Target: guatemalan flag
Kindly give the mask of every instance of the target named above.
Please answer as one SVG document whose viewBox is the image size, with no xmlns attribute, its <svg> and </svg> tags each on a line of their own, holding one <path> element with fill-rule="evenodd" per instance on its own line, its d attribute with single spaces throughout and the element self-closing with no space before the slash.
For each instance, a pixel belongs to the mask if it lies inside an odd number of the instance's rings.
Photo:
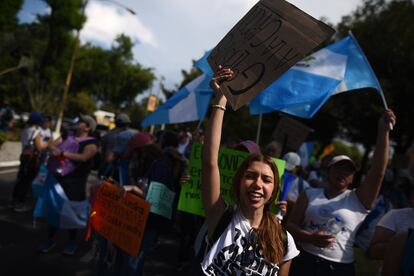
<svg viewBox="0 0 414 276">
<path fill-rule="evenodd" d="M 299 62 L 268 87 L 250 103 L 250 114 L 257 114 L 266 113 L 278 110 L 296 116 L 307 118 L 311 118 L 332 95 L 352 90 L 364 88 L 373 88 L 382 93 L 380 85 L 373 71 L 362 50 L 353 36 L 349 35 L 341 40 L 318 51 Z"/>
<path fill-rule="evenodd" d="M 212 94 L 212 90 L 209 86 L 210 77 L 203 74 L 192 81 L 178 91 L 159 108 L 144 118 L 141 123 L 142 127 L 145 127 L 151 125 L 166 124 L 181 123 L 200 120 L 204 119 Z"/>
<path fill-rule="evenodd" d="M 311 118 L 332 95 L 351 90 L 363 88 L 375 88 L 382 94 L 382 90 L 377 79 L 362 50 L 353 36 L 349 35 L 341 40 L 322 49 L 305 58 L 292 67 L 250 102 L 250 113 L 254 115 L 272 112 L 276 110 L 281 111 L 296 116 L 306 118 Z M 210 51 L 208 51 L 201 59 L 196 62 L 196 66 L 207 75 L 212 76 L 213 72 L 207 61 Z"/>
<path fill-rule="evenodd" d="M 48 173 L 42 190 L 37 200 L 33 214 L 34 218 L 45 217 L 48 224 L 60 229 L 80 229 L 86 227 L 89 215 L 89 200 L 81 201 L 70 201 L 67 197 L 62 187 L 55 178 L 52 173 Z"/>
</svg>

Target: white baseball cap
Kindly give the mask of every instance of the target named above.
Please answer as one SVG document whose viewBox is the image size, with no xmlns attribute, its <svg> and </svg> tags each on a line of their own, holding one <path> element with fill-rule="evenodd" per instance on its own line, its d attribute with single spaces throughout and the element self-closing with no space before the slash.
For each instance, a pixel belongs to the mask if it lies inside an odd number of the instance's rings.
<svg viewBox="0 0 414 276">
<path fill-rule="evenodd" d="M 299 166 L 301 162 L 301 158 L 300 157 L 297 153 L 293 152 L 287 152 L 283 157 L 283 158 L 286 162 L 285 166 L 286 170 L 292 171 L 295 167 Z"/>
<path fill-rule="evenodd" d="M 329 163 L 328 162 L 327 168 L 329 168 L 335 164 L 339 162 L 346 161 L 350 163 L 353 167 L 355 171 L 356 170 L 356 166 L 354 162 L 349 156 L 345 155 L 338 155 L 334 157 L 333 157 Z"/>
</svg>

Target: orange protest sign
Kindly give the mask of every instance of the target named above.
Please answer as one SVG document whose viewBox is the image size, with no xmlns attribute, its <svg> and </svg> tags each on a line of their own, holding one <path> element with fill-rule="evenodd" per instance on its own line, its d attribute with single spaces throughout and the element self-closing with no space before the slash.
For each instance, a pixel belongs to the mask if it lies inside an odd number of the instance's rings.
<svg viewBox="0 0 414 276">
<path fill-rule="evenodd" d="M 120 188 L 117 186 L 104 181 L 99 188 L 96 199 L 93 206 L 93 210 L 91 215 L 90 222 L 94 230 L 132 256 L 136 256 L 139 251 L 147 220 L 150 208 L 150 204 L 146 201 L 128 192 L 125 196 L 121 197 L 119 193 Z"/>
</svg>

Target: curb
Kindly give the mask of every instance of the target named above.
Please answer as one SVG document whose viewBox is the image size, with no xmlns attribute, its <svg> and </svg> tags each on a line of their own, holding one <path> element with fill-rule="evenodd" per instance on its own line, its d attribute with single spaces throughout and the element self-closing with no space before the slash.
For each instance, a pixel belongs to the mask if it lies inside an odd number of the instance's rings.
<svg viewBox="0 0 414 276">
<path fill-rule="evenodd" d="M 0 168 L 13 167 L 19 166 L 20 165 L 20 161 L 16 160 L 17 161 L 6 161 L 0 162 Z"/>
</svg>

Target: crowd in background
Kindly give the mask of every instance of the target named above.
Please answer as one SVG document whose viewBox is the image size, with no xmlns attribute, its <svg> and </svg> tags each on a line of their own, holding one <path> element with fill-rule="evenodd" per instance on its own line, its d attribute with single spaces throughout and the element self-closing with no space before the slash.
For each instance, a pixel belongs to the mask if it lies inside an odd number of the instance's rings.
<svg viewBox="0 0 414 276">
<path fill-rule="evenodd" d="M 163 130 L 152 134 L 131 129 L 128 115 L 121 113 L 116 116 L 115 128 L 104 133 L 96 132 L 97 123 L 93 117 L 81 114 L 75 124 L 66 126 L 58 139 L 54 139 L 50 129 L 51 117 L 35 112 L 30 115 L 21 137 L 22 151 L 19 170 L 9 206 L 17 212 L 31 211 L 34 205 L 26 200 L 30 195 L 31 185 L 42 164 L 52 170 L 50 163 L 69 160 L 71 165 L 67 165 L 68 172 L 64 174 L 55 171 L 55 176 L 69 200 L 82 202 L 87 198 L 87 179 L 92 170 L 96 170 L 100 179 L 110 179 L 113 183 L 121 185 L 124 192 L 129 192 L 144 198 L 152 181 L 160 182 L 179 195 L 181 187 L 189 178 L 186 169 L 188 165 L 192 144 L 196 142 L 203 143 L 205 134 L 202 128 L 190 129 Z M 278 202 L 280 211 L 278 217 L 282 224 L 290 231 L 301 254 L 297 258 L 300 262 L 301 270 L 293 264 L 291 275 L 299 275 L 313 263 L 323 267 L 326 263 L 328 271 L 332 263 L 354 263 L 354 259 L 348 256 L 344 262 L 344 256 L 327 257 L 320 248 L 332 246 L 336 239 L 325 235 L 308 237 L 301 227 L 306 224 L 306 231 L 315 233 L 322 230 L 315 225 L 318 218 L 307 218 L 312 215 L 309 206 L 320 203 L 323 193 L 329 189 L 327 185 L 331 180 L 329 171 L 341 165 L 340 169 L 354 173 L 358 169 L 356 164 L 346 156 L 339 159 L 330 155 L 321 160 L 316 160 L 306 164 L 297 152 L 287 152 L 279 142 L 273 141 L 261 150 L 259 145 L 252 141 L 235 138 L 223 137 L 223 146 L 245 151 L 254 154 L 263 153 L 286 161 L 286 172 L 291 176 L 289 188 L 286 198 Z M 360 200 L 348 201 L 350 213 L 355 214 L 352 236 L 341 237 L 339 245 L 360 251 L 370 259 L 384 260 L 383 273 L 392 273 L 396 257 L 402 259 L 396 252 L 404 252 L 400 247 L 390 252 L 392 246 L 403 247 L 412 236 L 411 232 L 414 227 L 414 184 L 413 180 L 414 146 L 406 152 L 405 163 L 393 164 L 386 169 L 384 175 L 374 176 L 369 171 L 363 176 L 365 180 L 382 180 L 378 196 L 361 204 Z M 156 214 L 150 214 L 139 254 L 134 257 L 118 254 L 118 264 L 111 267 L 113 271 L 122 271 L 122 275 L 141 275 L 145 260 L 157 243 L 160 236 L 176 231 L 180 234 L 179 263 L 176 270 L 182 274 L 190 268 L 195 257 L 194 244 L 205 219 L 201 217 L 176 210 L 170 220 Z M 55 248 L 54 235 L 61 226 L 49 225 L 46 239 L 39 244 L 39 251 L 46 253 Z M 79 238 L 78 230 L 63 227 L 69 234 L 68 242 L 63 252 L 69 255 L 74 254 Z M 5 132 L 14 125 L 10 109 L 5 107 L 0 110 L 1 129 Z M 108 272 L 103 255 L 100 261 L 99 276 Z M 340 270 L 349 271 L 339 266 L 332 269 L 338 274 Z M 69 144 L 70 137 L 74 138 L 75 144 Z M 94 237 L 102 244 L 102 237 Z M 322 194 L 315 194 L 315 190 L 320 190 Z M 112 245 L 105 244 L 107 251 Z M 178 195 L 174 201 L 176 207 L 178 200 Z M 311 275 L 330 275 L 321 273 Z M 317 246 L 315 239 L 320 239 Z"/>
</svg>

